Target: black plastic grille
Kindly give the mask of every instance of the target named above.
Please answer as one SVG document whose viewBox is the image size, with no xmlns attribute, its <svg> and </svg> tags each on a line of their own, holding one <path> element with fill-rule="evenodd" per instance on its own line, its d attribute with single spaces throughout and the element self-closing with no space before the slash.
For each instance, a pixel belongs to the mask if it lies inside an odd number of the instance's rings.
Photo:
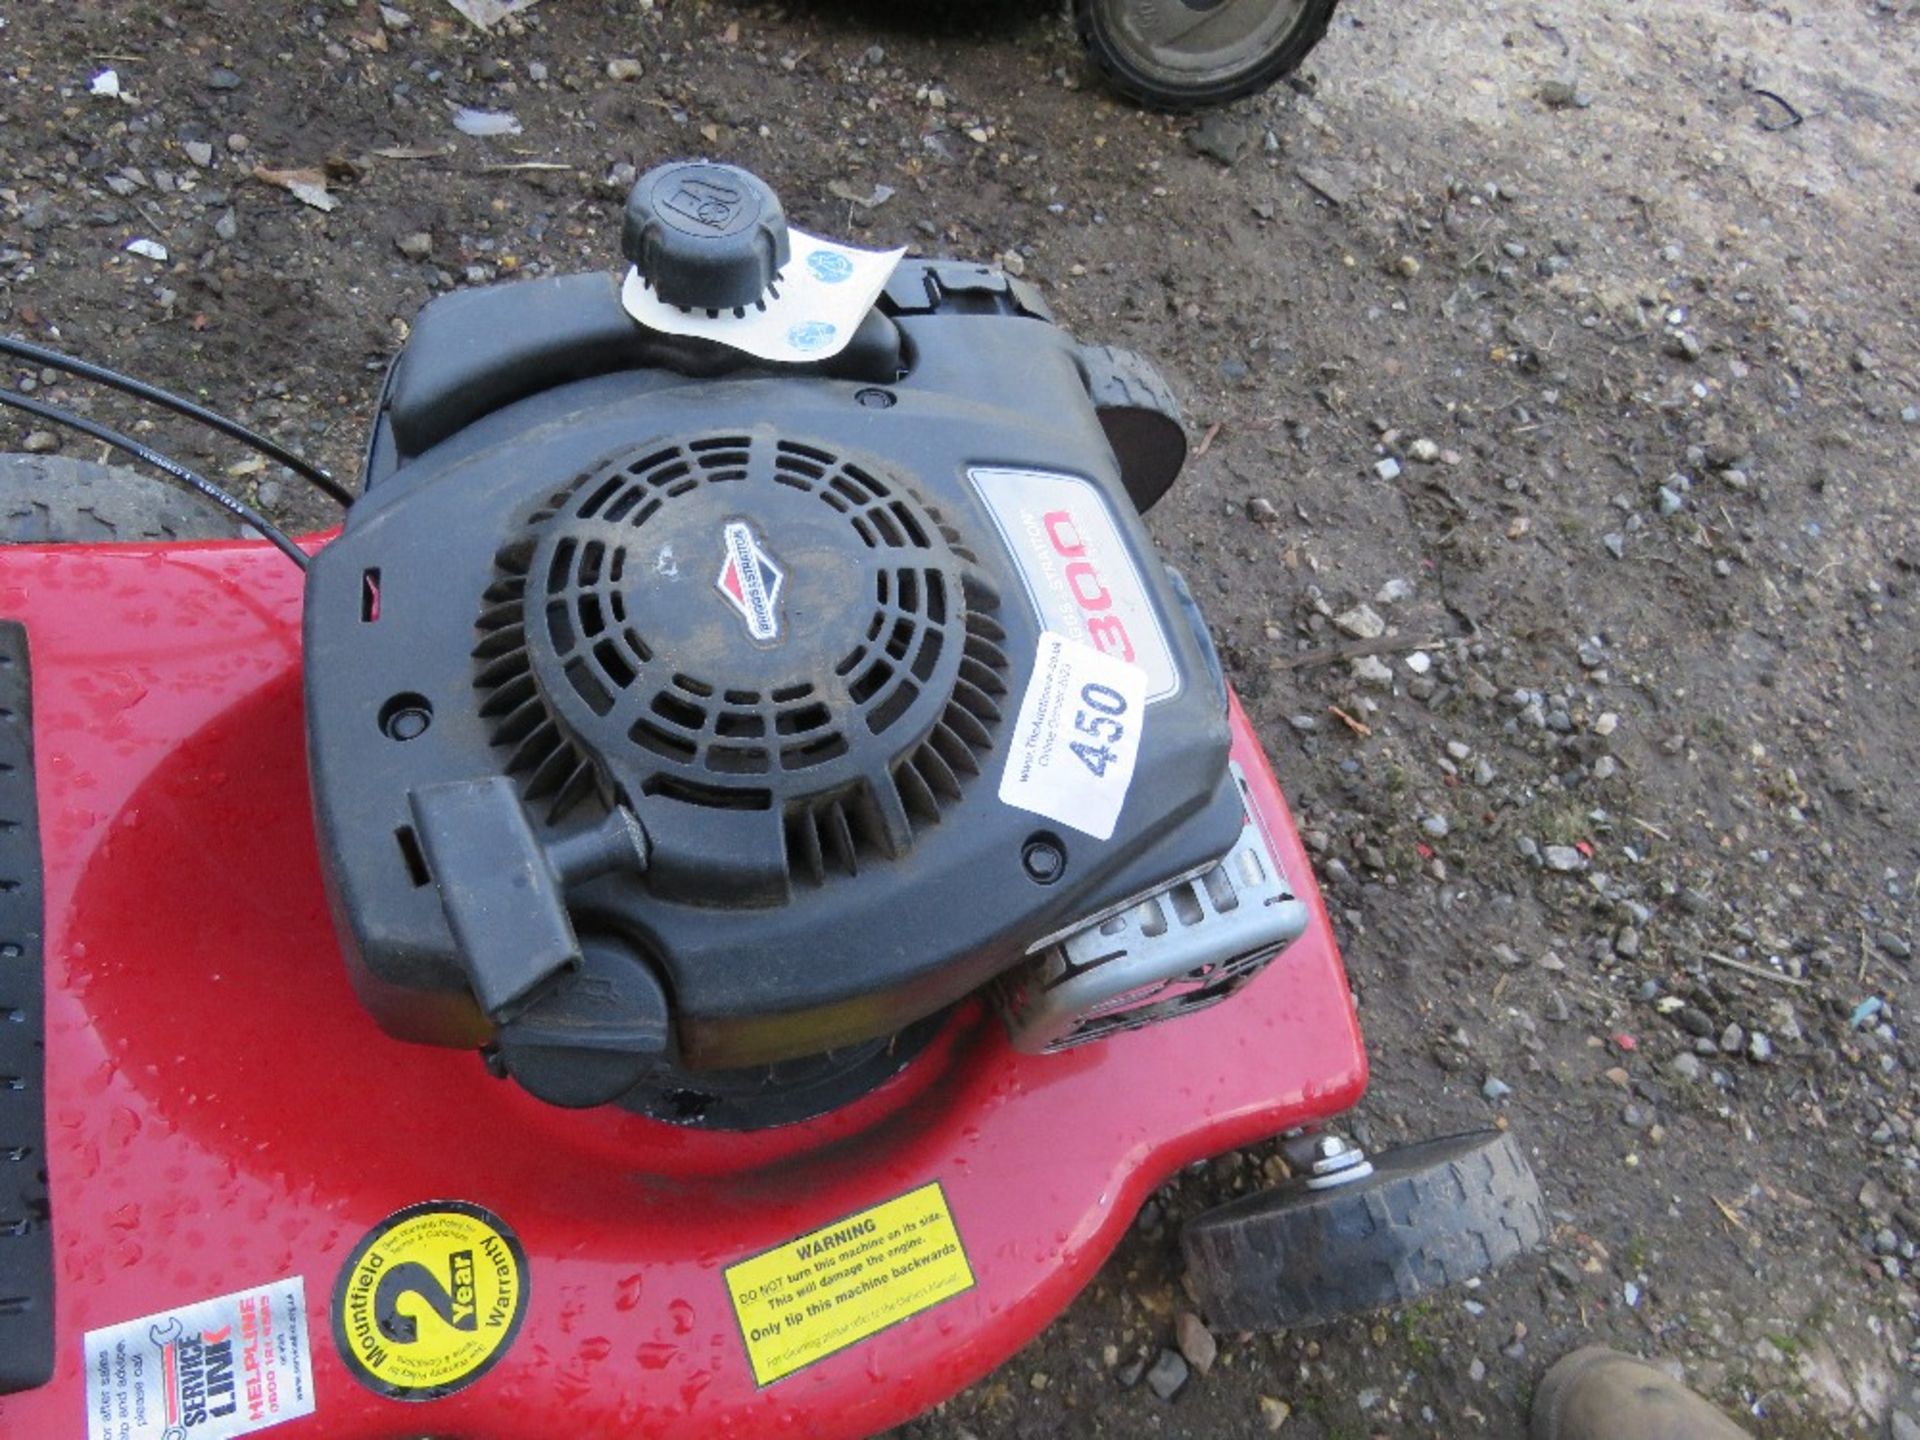
<svg viewBox="0 0 1920 1440">
<path fill-rule="evenodd" d="M 779 811 L 792 873 L 818 883 L 834 872 L 855 873 L 864 856 L 902 853 L 917 823 L 935 823 L 992 746 L 1009 668 L 994 590 L 976 573 L 977 559 L 935 509 L 898 481 L 823 449 L 761 434 L 716 436 L 644 449 L 577 480 L 532 517 L 524 534 L 502 550 L 478 620 L 480 712 L 529 801 L 545 805 L 549 822 L 638 771 L 640 790 L 714 808 Z M 725 674 L 686 674 L 629 604 L 633 567 L 653 552 L 643 531 L 667 506 L 705 486 L 741 486 L 741 509 L 751 509 L 754 488 L 771 483 L 812 497 L 845 523 L 850 561 L 862 555 L 870 576 L 864 623 L 850 624 L 846 648 L 831 670 L 772 688 L 741 685 Z M 600 728 L 564 720 L 542 688 L 529 652 L 529 631 Z M 849 785 L 845 774 L 877 743 L 895 755 L 877 781 Z"/>
</svg>

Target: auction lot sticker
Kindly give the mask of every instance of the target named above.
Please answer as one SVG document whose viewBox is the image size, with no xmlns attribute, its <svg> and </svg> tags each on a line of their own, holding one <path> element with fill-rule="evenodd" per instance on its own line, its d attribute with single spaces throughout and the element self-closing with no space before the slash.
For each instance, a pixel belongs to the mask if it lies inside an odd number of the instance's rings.
<svg viewBox="0 0 1920 1440">
<path fill-rule="evenodd" d="M 303 1279 L 297 1277 L 186 1305 L 86 1333 L 87 1440 L 232 1440 L 315 1412 Z"/>
<path fill-rule="evenodd" d="M 521 1244 L 501 1219 L 478 1205 L 455 1201 L 431 1201 L 408 1207 L 383 1220 L 357 1245 L 340 1273 L 332 1298 L 332 1325 L 335 1342 L 354 1377 L 374 1392 L 395 1400 L 426 1401 L 448 1396 L 481 1378 L 509 1348 L 527 1311 L 528 1267 Z"/>
<path fill-rule="evenodd" d="M 975 1279 L 941 1185 L 936 1182 L 735 1264 L 724 1272 L 730 1296 L 758 1385 L 765 1387 L 974 1287 Z"/>
</svg>

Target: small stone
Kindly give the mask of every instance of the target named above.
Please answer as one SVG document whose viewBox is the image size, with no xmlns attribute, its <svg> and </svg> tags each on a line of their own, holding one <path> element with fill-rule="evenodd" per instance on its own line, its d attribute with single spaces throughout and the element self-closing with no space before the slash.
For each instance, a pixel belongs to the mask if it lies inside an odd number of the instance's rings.
<svg viewBox="0 0 1920 1440">
<path fill-rule="evenodd" d="M 1657 492 L 1657 502 L 1659 513 L 1664 517 L 1670 517 L 1683 510 L 1685 502 L 1682 496 L 1667 486 L 1660 486 Z"/>
<path fill-rule="evenodd" d="M 214 67 L 209 73 L 207 81 L 208 88 L 218 91 L 231 91 L 237 89 L 242 83 L 241 78 L 237 73 L 227 67 Z"/>
<path fill-rule="evenodd" d="M 1758 1064 L 1766 1064 L 1771 1062 L 1774 1056 L 1774 1048 L 1769 1037 L 1761 1032 L 1754 1032 L 1748 1037 L 1747 1052 L 1749 1059 Z"/>
<path fill-rule="evenodd" d="M 202 141 L 185 141 L 182 148 L 190 162 L 198 168 L 204 169 L 211 166 L 214 152 L 212 144 Z"/>
<path fill-rule="evenodd" d="M 1496 1077 L 1488 1075 L 1482 1087 L 1483 1096 L 1489 1101 L 1497 1104 L 1511 1096 L 1512 1092 L 1511 1087 Z"/>
<path fill-rule="evenodd" d="M 1641 945 L 1640 935 L 1636 928 L 1630 925 L 1621 927 L 1614 937 L 1613 946 L 1615 953 L 1625 958 L 1634 958 L 1639 954 Z"/>
<path fill-rule="evenodd" d="M 621 83 L 629 83 L 643 78 L 645 72 L 642 62 L 637 59 L 629 57 L 618 57 L 607 61 L 606 74 L 609 80 Z"/>
<path fill-rule="evenodd" d="M 417 262 L 431 257 L 433 246 L 433 239 L 429 233 L 423 231 L 410 233 L 397 238 L 395 242 L 396 248 L 403 257 Z"/>
<path fill-rule="evenodd" d="M 1613 735 L 1617 730 L 1619 723 L 1619 716 L 1613 712 L 1603 712 L 1595 721 L 1592 727 L 1594 734 L 1605 737 Z"/>
<path fill-rule="evenodd" d="M 33 430 L 24 438 L 23 447 L 28 454 L 47 454 L 59 449 L 60 441 L 56 433 L 46 430 Z"/>
<path fill-rule="evenodd" d="M 1386 623 L 1371 607 L 1362 603 L 1334 617 L 1334 626 L 1354 639 L 1363 640 L 1379 639 L 1386 634 Z"/>
<path fill-rule="evenodd" d="M 1292 1412 L 1290 1404 L 1277 1398 L 1262 1395 L 1258 1402 L 1261 1418 L 1266 1428 L 1270 1433 L 1277 1432 L 1285 1425 Z"/>
<path fill-rule="evenodd" d="M 1258 127 L 1227 112 L 1215 111 L 1187 135 L 1187 144 L 1195 153 L 1210 158 L 1227 167 L 1234 166 L 1261 138 Z"/>
<path fill-rule="evenodd" d="M 1402 277 L 1408 279 L 1417 278 L 1422 270 L 1422 263 L 1418 258 L 1411 255 L 1401 255 L 1394 263 L 1394 270 Z"/>
<path fill-rule="evenodd" d="M 1487 1368 L 1484 1362 L 1476 1356 L 1470 1363 L 1468 1372 L 1470 1380 L 1475 1384 L 1484 1382 L 1487 1372 Z"/>
<path fill-rule="evenodd" d="M 1705 1066 L 1701 1059 L 1693 1054 L 1684 1052 L 1672 1058 L 1667 1067 L 1669 1072 L 1677 1079 L 1690 1083 L 1696 1083 L 1704 1078 Z"/>
<path fill-rule="evenodd" d="M 250 139 L 243 133 L 235 132 L 227 136 L 225 142 L 229 151 L 236 154 L 245 153 L 250 147 Z"/>
<path fill-rule="evenodd" d="M 1320 720 L 1312 715 L 1300 714 L 1291 717 L 1288 722 L 1291 728 L 1299 733 L 1307 734 L 1317 732 L 1320 727 Z"/>
<path fill-rule="evenodd" d="M 131 241 L 124 247 L 127 252 L 158 263 L 166 263 L 170 257 L 167 248 L 152 239 L 138 238 Z"/>
<path fill-rule="evenodd" d="M 884 64 L 887 57 L 887 51 L 881 46 L 877 44 L 869 47 L 864 56 L 866 65 L 872 67 Z"/>
<path fill-rule="evenodd" d="M 1433 814 L 1421 819 L 1421 827 L 1426 834 L 1434 838 L 1446 838 L 1450 832 L 1450 823 L 1444 815 Z"/>
<path fill-rule="evenodd" d="M 1690 362 L 1697 361 L 1703 353 L 1699 340 L 1690 331 L 1678 330 L 1669 334 L 1665 344 L 1665 352 L 1671 357 Z"/>
<path fill-rule="evenodd" d="M 1730 1022 L 1721 1033 L 1718 1043 L 1722 1052 L 1728 1054 L 1739 1054 L 1744 1047 L 1746 1039 L 1744 1029 L 1736 1022 Z"/>
<path fill-rule="evenodd" d="M 998 257 L 998 262 L 1005 273 L 1016 278 L 1024 277 L 1027 268 L 1025 259 L 1016 251 L 1009 250 Z"/>
<path fill-rule="evenodd" d="M 1561 109 L 1576 106 L 1579 97 L 1575 85 L 1570 81 L 1554 79 L 1542 83 L 1538 88 L 1537 94 L 1542 103 L 1550 108 Z"/>
<path fill-rule="evenodd" d="M 1367 656 L 1352 662 L 1350 668 L 1353 678 L 1360 683 L 1374 688 L 1389 689 L 1393 683 L 1393 672 L 1378 656 Z"/>
<path fill-rule="evenodd" d="M 1187 1382 L 1189 1377 L 1189 1367 L 1187 1361 L 1176 1351 L 1163 1348 L 1144 1376 L 1149 1388 L 1161 1401 L 1171 1401 Z"/>
<path fill-rule="evenodd" d="M 1904 962 L 1911 960 L 1913 955 L 1911 945 L 1901 936 L 1890 931 L 1881 933 L 1877 938 L 1877 945 L 1886 954 L 1896 960 Z"/>
<path fill-rule="evenodd" d="M 1408 454 L 1415 462 L 1429 465 L 1438 463 L 1441 457 L 1441 447 L 1430 438 L 1416 438 L 1409 447 Z"/>
<path fill-rule="evenodd" d="M 1375 603 L 1389 605 L 1412 600 L 1416 593 L 1416 588 L 1412 581 L 1396 577 L 1385 582 L 1375 596 Z"/>
<path fill-rule="evenodd" d="M 1549 869 L 1562 873 L 1573 873 L 1586 869 L 1588 864 L 1587 858 L 1575 847 L 1560 845 L 1550 845 L 1545 847 L 1543 852 L 1545 863 Z"/>
<path fill-rule="evenodd" d="M 1622 1296 L 1628 1308 L 1634 1308 L 1638 1306 L 1641 1296 L 1640 1286 L 1630 1281 L 1623 1286 Z"/>
<path fill-rule="evenodd" d="M 1183 1310 L 1176 1319 L 1176 1342 L 1181 1354 L 1196 1373 L 1203 1377 L 1209 1373 L 1218 1356 L 1218 1344 L 1211 1332 L 1195 1313 Z"/>
<path fill-rule="evenodd" d="M 1604 548 L 1617 560 L 1624 559 L 1626 540 L 1624 534 L 1617 532 L 1610 532 L 1603 537 Z"/>
<path fill-rule="evenodd" d="M 216 219 L 214 227 L 216 237 L 225 242 L 231 242 L 238 236 L 238 228 L 236 212 L 232 208 L 228 208 Z"/>
<path fill-rule="evenodd" d="M 407 12 L 396 7 L 383 4 L 378 7 L 383 25 L 388 30 L 398 32 L 411 28 L 414 22 L 412 16 Z"/>
<path fill-rule="evenodd" d="M 1432 668 L 1433 662 L 1431 656 L 1423 651 L 1415 651 L 1408 654 L 1404 661 L 1407 669 L 1417 676 L 1426 676 Z"/>
<path fill-rule="evenodd" d="M 542 61 L 530 61 L 527 67 L 527 75 L 530 82 L 537 84 L 545 83 L 549 77 L 549 67 Z"/>
<path fill-rule="evenodd" d="M 1601 756 L 1594 763 L 1592 769 L 1593 776 L 1596 780 L 1603 781 L 1613 778 L 1618 772 L 1618 761 L 1612 756 Z"/>
<path fill-rule="evenodd" d="M 1377 476 L 1384 481 L 1392 481 L 1398 479 L 1402 472 L 1402 468 L 1398 461 L 1392 457 L 1387 457 L 1376 463 L 1373 468 Z"/>
<path fill-rule="evenodd" d="M 1490 786 L 1498 779 L 1498 770 L 1485 756 L 1475 760 L 1472 775 L 1473 784 L 1482 788 Z"/>
<path fill-rule="evenodd" d="M 1143 1356 L 1137 1356 L 1118 1368 L 1115 1373 L 1116 1380 L 1122 1388 L 1130 1390 L 1137 1386 L 1146 1373 L 1147 1363 Z"/>
<path fill-rule="evenodd" d="M 1277 524 L 1281 518 L 1280 513 L 1270 500 L 1262 496 L 1253 496 L 1245 502 L 1245 513 L 1248 519 L 1260 524 Z"/>
</svg>

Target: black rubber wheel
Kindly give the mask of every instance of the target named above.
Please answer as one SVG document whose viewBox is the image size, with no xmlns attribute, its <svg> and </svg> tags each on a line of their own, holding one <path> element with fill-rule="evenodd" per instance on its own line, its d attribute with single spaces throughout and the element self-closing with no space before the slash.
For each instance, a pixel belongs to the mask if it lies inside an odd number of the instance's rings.
<svg viewBox="0 0 1920 1440">
<path fill-rule="evenodd" d="M 1075 0 L 1075 15 L 1081 38 L 1113 87 L 1127 97 L 1152 108 L 1181 111 L 1222 104 L 1265 89 L 1296 69 L 1325 35 L 1339 0 Z"/>
<path fill-rule="evenodd" d="M 1374 1159 L 1374 1175 L 1344 1186 L 1313 1192 L 1297 1181 L 1208 1211 L 1186 1225 L 1182 1239 L 1188 1275 L 1210 1320 L 1225 1329 L 1263 1331 L 1316 1325 L 1404 1303 L 1487 1272 L 1543 1244 L 1549 1229 L 1539 1185 L 1517 1143 L 1509 1133 L 1479 1131 L 1402 1147 Z"/>
<path fill-rule="evenodd" d="M 55 455 L 0 453 L 0 543 L 100 543 L 231 538 L 247 533 L 222 512 L 169 483 L 134 470 Z"/>
</svg>

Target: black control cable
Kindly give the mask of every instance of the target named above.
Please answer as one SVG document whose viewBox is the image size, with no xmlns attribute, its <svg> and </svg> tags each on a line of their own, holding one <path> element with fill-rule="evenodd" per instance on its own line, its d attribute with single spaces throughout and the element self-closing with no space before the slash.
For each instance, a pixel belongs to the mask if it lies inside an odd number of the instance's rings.
<svg viewBox="0 0 1920 1440">
<path fill-rule="evenodd" d="M 353 504 L 354 495 L 325 470 L 248 427 L 181 396 L 133 378 L 118 371 L 57 352 L 11 336 L 0 336 L 0 352 L 43 367 L 58 370 L 105 386 L 177 414 L 235 439 L 286 467 L 344 506 Z"/>
<path fill-rule="evenodd" d="M 245 503 L 181 463 L 124 434 L 85 417 L 16 392 L 0 389 L 0 405 L 17 409 L 48 422 L 70 428 L 128 454 L 194 489 L 266 538 L 304 571 L 310 561 L 306 553 L 277 527 Z"/>
</svg>

